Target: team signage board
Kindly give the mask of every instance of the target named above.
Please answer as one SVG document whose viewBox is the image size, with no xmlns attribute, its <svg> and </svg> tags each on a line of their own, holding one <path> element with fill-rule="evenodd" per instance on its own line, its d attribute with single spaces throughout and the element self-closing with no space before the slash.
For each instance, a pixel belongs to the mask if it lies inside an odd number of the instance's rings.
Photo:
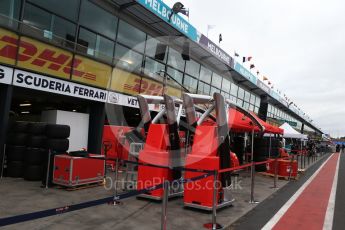
<svg viewBox="0 0 345 230">
<path fill-rule="evenodd" d="M 231 62 L 232 58 L 226 52 L 220 48 L 213 42 L 204 35 L 202 34 L 200 37 L 199 44 L 200 44 L 208 50 L 215 56 L 223 62 L 229 66 L 231 66 Z"/>
<path fill-rule="evenodd" d="M 106 102 L 108 93 L 107 91 L 96 88 L 74 83 L 72 82 L 56 79 L 41 75 L 16 69 L 14 73 L 13 85 L 21 87 L 33 89 L 48 92 L 55 93 L 63 95 L 76 97 L 91 100 L 102 102 Z"/>
<path fill-rule="evenodd" d="M 170 21 L 169 18 L 172 13 L 172 11 L 170 7 L 166 5 L 163 1 L 159 0 L 137 0 L 138 4 L 139 3 L 165 21 L 181 32 L 189 38 L 194 41 L 197 42 L 198 38 L 198 33 L 195 27 L 193 26 L 183 18 L 180 16 L 176 14 L 172 15 Z"/>
<path fill-rule="evenodd" d="M 234 69 L 243 76 L 254 84 L 257 85 L 257 77 L 255 76 L 249 71 L 240 64 L 241 63 L 236 62 L 234 66 Z"/>
<path fill-rule="evenodd" d="M 7 84 L 12 84 L 13 70 L 14 69 L 9 67 L 3 66 L 0 65 L 0 83 Z"/>
<path fill-rule="evenodd" d="M 257 82 L 257 86 L 264 91 L 269 94 L 270 94 L 270 87 L 265 84 L 264 85 L 264 81 L 263 83 L 262 81 L 258 79 Z"/>
<path fill-rule="evenodd" d="M 125 106 L 136 108 L 140 108 L 139 107 L 138 101 L 136 97 L 126 95 L 114 92 L 109 92 L 108 99 L 107 103 L 114 104 Z"/>
</svg>

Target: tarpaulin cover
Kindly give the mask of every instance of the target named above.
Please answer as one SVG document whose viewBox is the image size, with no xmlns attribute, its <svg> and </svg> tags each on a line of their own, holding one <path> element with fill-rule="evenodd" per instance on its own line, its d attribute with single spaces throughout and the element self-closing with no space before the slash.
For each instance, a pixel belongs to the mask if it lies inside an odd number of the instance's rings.
<svg viewBox="0 0 345 230">
<path fill-rule="evenodd" d="M 229 108 L 228 124 L 231 131 L 236 132 L 250 132 L 254 129 L 255 133 L 256 132 L 260 131 L 259 127 L 255 125 L 251 119 L 242 113 L 233 108 Z"/>
<path fill-rule="evenodd" d="M 265 127 L 265 133 L 280 134 L 284 134 L 284 130 L 280 128 L 269 124 L 261 119 L 253 112 L 250 113 L 259 121 L 261 125 Z"/>
</svg>

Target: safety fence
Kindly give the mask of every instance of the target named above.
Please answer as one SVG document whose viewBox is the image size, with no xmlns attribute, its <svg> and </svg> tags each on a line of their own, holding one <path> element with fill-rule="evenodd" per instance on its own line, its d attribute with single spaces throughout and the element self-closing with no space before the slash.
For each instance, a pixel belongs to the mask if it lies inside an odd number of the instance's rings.
<svg viewBox="0 0 345 230">
<path fill-rule="evenodd" d="M 115 204 L 120 201 L 128 198 L 135 197 L 139 195 L 159 189 L 163 189 L 164 193 L 162 198 L 162 206 L 161 229 L 166 229 L 167 219 L 167 210 L 169 189 L 172 184 L 179 185 L 197 181 L 212 176 L 214 177 L 214 189 L 212 211 L 212 221 L 210 225 L 213 229 L 217 229 L 219 226 L 216 221 L 217 203 L 216 195 L 218 175 L 227 172 L 232 172 L 243 169 L 250 168 L 251 170 L 251 182 L 250 203 L 258 203 L 254 198 L 255 170 L 255 166 L 269 163 L 275 161 L 276 163 L 281 157 L 259 162 L 252 161 L 249 163 L 239 166 L 218 170 L 205 170 L 181 167 L 175 167 L 174 170 L 197 172 L 203 173 L 202 175 L 187 179 L 182 178 L 174 181 L 164 181 L 162 183 L 148 187 L 144 189 L 136 190 L 118 194 L 117 187 L 115 187 L 115 194 L 111 196 L 103 198 L 71 205 L 67 205 L 60 207 L 48 209 L 40 211 L 17 215 L 8 217 L 0 218 L 0 226 L 5 226 L 43 218 L 51 216 L 59 215 L 71 212 L 104 204 L 108 204 L 110 203 Z M 115 161 L 115 185 L 117 184 L 119 167 L 120 163 L 125 164 L 132 164 L 165 169 L 172 169 L 168 166 L 157 165 L 133 161 L 118 159 L 120 158 L 94 157 L 88 157 L 84 156 L 84 158 L 91 158 L 96 160 L 109 161 Z M 277 188 L 277 163 L 275 165 L 274 188 Z M 292 163 L 294 156 L 290 157 Z"/>
</svg>

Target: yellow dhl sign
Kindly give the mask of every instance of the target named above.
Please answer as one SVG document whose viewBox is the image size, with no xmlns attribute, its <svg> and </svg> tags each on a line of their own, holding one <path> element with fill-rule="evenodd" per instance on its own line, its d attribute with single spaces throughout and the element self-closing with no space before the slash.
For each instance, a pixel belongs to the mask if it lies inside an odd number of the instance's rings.
<svg viewBox="0 0 345 230">
<path fill-rule="evenodd" d="M 147 78 L 143 78 L 135 74 L 119 69 L 97 62 L 79 55 L 73 56 L 72 52 L 67 51 L 30 38 L 24 37 L 19 38 L 17 34 L 0 28 L 0 63 L 15 65 L 27 69 L 65 79 L 70 79 L 72 70 L 72 80 L 86 84 L 104 88 L 109 88 L 113 90 L 131 95 L 143 94 L 154 95 L 162 95 L 163 89 L 162 83 Z M 167 86 L 167 93 L 172 96 L 181 97 L 181 91 L 175 87 Z"/>
<path fill-rule="evenodd" d="M 17 35 L 11 32 L 1 29 L 0 30 L 0 62 L 13 65 L 17 59 L 17 66 L 20 67 L 55 76 L 60 78 L 69 79 L 72 71 L 72 80 L 103 88 L 107 88 L 111 73 L 111 66 L 96 62 L 90 59 L 77 55 L 73 59 L 73 54 L 69 52 L 26 37 L 22 37 L 19 39 Z"/>
<path fill-rule="evenodd" d="M 162 83 L 146 78 L 142 78 L 137 75 L 120 69 L 114 68 L 113 73 L 111 85 L 111 89 L 115 91 L 124 93 L 132 95 L 142 94 L 151 95 L 162 95 L 163 91 L 163 87 Z M 179 89 L 171 87 L 167 87 L 167 94 L 174 96 L 179 97 L 181 96 L 181 92 Z"/>
</svg>

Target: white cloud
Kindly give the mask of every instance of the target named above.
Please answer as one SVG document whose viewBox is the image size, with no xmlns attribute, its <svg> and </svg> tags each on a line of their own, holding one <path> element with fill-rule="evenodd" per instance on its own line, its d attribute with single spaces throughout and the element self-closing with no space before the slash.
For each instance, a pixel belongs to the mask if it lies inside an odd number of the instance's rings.
<svg viewBox="0 0 345 230">
<path fill-rule="evenodd" d="M 216 42 L 219 33 L 223 34 L 223 41 L 220 46 L 232 55 L 234 50 L 244 56 L 253 56 L 253 61 L 262 74 L 268 76 L 275 86 L 285 93 L 314 120 L 314 122 L 326 132 L 330 132 L 333 136 L 345 136 L 345 69 L 343 65 L 345 53 L 345 2 L 341 0 L 279 0 L 242 0 L 238 1 L 220 0 L 181 0 L 183 4 L 190 9 L 190 22 L 200 31 L 206 34 L 207 24 L 216 25 L 216 28 L 209 32 L 211 38 Z M 171 0 L 164 0 L 171 7 L 175 1 Z"/>
</svg>

